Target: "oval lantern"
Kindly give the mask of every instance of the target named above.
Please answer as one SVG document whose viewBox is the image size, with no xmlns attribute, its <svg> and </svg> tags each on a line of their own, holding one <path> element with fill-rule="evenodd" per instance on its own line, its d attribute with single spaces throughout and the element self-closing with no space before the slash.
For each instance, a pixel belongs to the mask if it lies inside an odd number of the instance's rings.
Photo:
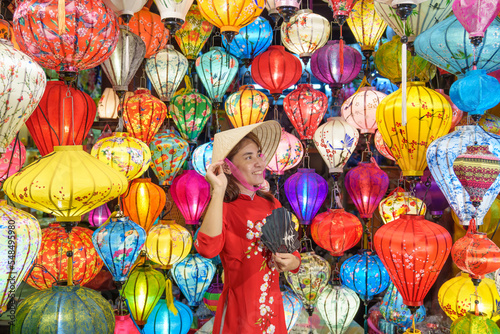
<svg viewBox="0 0 500 334">
<path fill-rule="evenodd" d="M 285 321 L 289 333 L 296 323 L 299 317 L 303 307 L 303 304 L 300 298 L 289 289 L 281 292 L 282 297 L 283 301 L 283 307 L 285 315 Z"/>
<path fill-rule="evenodd" d="M 169 0 L 155 0 L 155 3 L 160 13 L 161 19 L 164 24 L 165 28 L 169 30 L 171 35 L 174 35 L 177 30 L 182 26 L 185 20 L 188 11 L 193 3 L 193 0 L 177 0 L 173 1 Z"/>
<path fill-rule="evenodd" d="M 380 132 L 381 131 L 376 130 L 375 136 L 374 140 L 375 146 L 378 152 L 386 158 L 395 161 L 395 159 L 390 149 L 386 143 L 385 142 Z"/>
<path fill-rule="evenodd" d="M 118 119 L 118 111 L 120 107 L 120 99 L 116 93 L 111 87 L 105 88 L 97 106 L 97 112 L 100 119 Z M 125 102 L 129 97 L 133 96 L 133 92 L 126 92 L 123 98 Z"/>
<path fill-rule="evenodd" d="M 267 96 L 263 93 L 255 89 L 254 85 L 242 85 L 238 91 L 228 96 L 225 102 L 225 108 L 227 116 L 235 128 L 262 122 L 266 116 L 269 108 L 269 102 Z"/>
<path fill-rule="evenodd" d="M 284 172 L 293 168 L 299 164 L 302 159 L 304 153 L 303 146 L 299 139 L 282 129 L 280 141 L 277 149 L 266 168 L 274 174 L 277 175 L 284 175 Z"/>
<path fill-rule="evenodd" d="M 397 219 L 402 215 L 408 214 L 413 215 L 420 215 L 425 216 L 426 210 L 426 206 L 424 202 L 420 199 L 414 196 L 410 195 L 410 193 L 400 192 L 396 191 L 396 192 L 382 200 L 379 204 L 379 212 L 384 224 L 386 224 Z"/>
<path fill-rule="evenodd" d="M 353 290 L 341 285 L 334 285 L 332 286 L 327 286 L 319 296 L 317 304 L 317 308 L 321 316 L 325 321 L 331 333 L 342 333 L 346 332 L 354 318 L 360 306 L 360 299 Z"/>
<path fill-rule="evenodd" d="M 26 151 L 25 147 L 19 139 L 15 138 L 7 147 L 5 153 L 1 154 L 0 163 L 0 183 L 10 176 L 14 174 L 20 170 L 24 164 L 26 160 Z"/>
<path fill-rule="evenodd" d="M 213 25 L 202 16 L 197 4 L 193 4 L 186 15 L 184 24 L 181 27 L 175 34 L 175 38 L 182 52 L 189 61 L 194 61 L 199 55 L 202 49 L 213 30 Z"/>
<path fill-rule="evenodd" d="M 160 220 L 158 224 L 152 227 L 149 232 L 146 241 L 146 252 L 149 259 L 167 269 L 170 269 L 173 265 L 186 257 L 189 253 L 193 243 L 191 235 L 187 229 L 178 224 L 176 224 L 174 220 Z"/>
<path fill-rule="evenodd" d="M 178 176 L 174 180 L 170 189 L 173 201 L 177 206 L 185 219 L 185 223 L 191 225 L 197 225 L 202 215 L 210 200 L 210 185 L 203 177 L 193 170 L 185 170 Z"/>
<path fill-rule="evenodd" d="M 350 97 L 342 104 L 341 111 L 342 117 L 352 126 L 359 130 L 361 134 L 370 133 L 374 134 L 377 129 L 376 116 L 377 107 L 380 103 L 387 95 L 378 91 L 376 91 L 374 87 L 361 87 L 355 94 Z"/>
<path fill-rule="evenodd" d="M 110 218 L 111 212 L 107 204 L 104 204 L 89 212 L 89 218 L 88 216 L 89 223 L 91 226 L 96 227 L 96 228 L 100 226 Z"/>
<path fill-rule="evenodd" d="M 208 167 L 212 162 L 213 142 L 211 141 L 201 145 L 194 149 L 192 156 L 192 160 L 193 168 L 202 176 L 206 176 L 206 171 Z"/>
<path fill-rule="evenodd" d="M 414 319 L 415 323 L 420 322 L 424 320 L 426 315 L 426 310 L 423 305 L 419 306 L 414 315 L 412 314 L 410 310 L 403 302 L 401 294 L 398 291 L 393 283 L 391 282 L 387 290 L 381 303 L 380 310 L 381 314 L 388 322 L 396 324 L 404 330 L 412 326 L 412 322 Z"/>
</svg>

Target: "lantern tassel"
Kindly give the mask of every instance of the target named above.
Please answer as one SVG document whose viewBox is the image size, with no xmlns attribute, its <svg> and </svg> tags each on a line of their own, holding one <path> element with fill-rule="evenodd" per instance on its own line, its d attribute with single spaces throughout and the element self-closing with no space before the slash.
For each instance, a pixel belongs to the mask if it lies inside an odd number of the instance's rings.
<svg viewBox="0 0 500 334">
<path fill-rule="evenodd" d="M 341 24 L 340 28 L 340 32 L 339 51 L 339 60 L 340 72 L 341 76 L 343 75 L 344 71 L 344 42 L 342 34 L 342 28 L 343 26 Z"/>
<path fill-rule="evenodd" d="M 402 47 L 402 82 L 401 86 L 402 94 L 402 126 L 406 126 L 407 122 L 407 108 L 406 104 L 407 98 L 406 96 L 407 94 L 406 90 L 407 86 L 407 44 L 403 42 Z"/>
<path fill-rule="evenodd" d="M 58 31 L 59 35 L 62 35 L 65 31 L 65 18 L 66 14 L 65 9 L 65 0 L 58 0 Z"/>
<path fill-rule="evenodd" d="M 72 251 L 68 251 L 67 254 L 67 285 L 69 286 L 73 286 L 73 253 Z"/>
<path fill-rule="evenodd" d="M 175 315 L 177 315 L 178 311 L 174 304 L 174 300 L 172 292 L 172 284 L 170 279 L 167 279 L 166 281 L 166 285 L 165 290 L 166 296 L 165 301 L 167 305 L 167 308 Z"/>
</svg>

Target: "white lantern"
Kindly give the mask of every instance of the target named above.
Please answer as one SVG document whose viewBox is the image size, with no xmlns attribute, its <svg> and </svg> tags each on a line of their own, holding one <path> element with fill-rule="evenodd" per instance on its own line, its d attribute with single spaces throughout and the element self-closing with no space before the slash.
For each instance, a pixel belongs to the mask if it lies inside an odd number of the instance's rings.
<svg viewBox="0 0 500 334">
<path fill-rule="evenodd" d="M 320 295 L 316 306 L 321 316 L 328 326 L 332 334 L 344 334 L 353 320 L 360 306 L 360 299 L 354 291 L 342 285 L 335 285 L 333 286 L 327 286 Z"/>
<path fill-rule="evenodd" d="M 108 119 L 118 119 L 118 111 L 120 104 L 120 99 L 116 93 L 113 89 L 108 87 L 104 91 L 99 101 L 97 109 L 98 114 L 99 118 Z M 124 100 L 134 95 L 132 92 L 126 92 L 125 95 Z"/>
<path fill-rule="evenodd" d="M 140 11 L 144 6 L 148 0 L 103 0 L 104 4 L 111 9 L 127 23 L 129 22 L 132 17 L 135 13 Z"/>
<path fill-rule="evenodd" d="M 157 6 L 160 13 L 161 18 L 164 23 L 165 27 L 170 30 L 171 35 L 175 34 L 176 31 L 183 25 L 186 15 L 190 8 L 193 3 L 193 0 L 154 0 Z"/>
</svg>

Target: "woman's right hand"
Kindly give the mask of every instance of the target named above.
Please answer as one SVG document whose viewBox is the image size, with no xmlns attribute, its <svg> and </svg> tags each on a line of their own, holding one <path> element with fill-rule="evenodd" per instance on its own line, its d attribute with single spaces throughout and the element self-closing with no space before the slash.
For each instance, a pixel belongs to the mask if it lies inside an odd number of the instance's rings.
<svg viewBox="0 0 500 334">
<path fill-rule="evenodd" d="M 220 160 L 220 161 L 213 163 L 208 166 L 205 178 L 209 182 L 211 186 L 214 191 L 220 191 L 223 193 L 225 192 L 228 182 L 227 178 L 223 170 L 224 160 Z"/>
</svg>

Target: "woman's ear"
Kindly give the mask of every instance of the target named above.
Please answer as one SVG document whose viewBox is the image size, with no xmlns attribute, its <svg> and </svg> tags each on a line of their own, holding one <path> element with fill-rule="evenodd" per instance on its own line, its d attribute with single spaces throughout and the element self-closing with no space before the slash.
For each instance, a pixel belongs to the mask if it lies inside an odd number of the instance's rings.
<svg viewBox="0 0 500 334">
<path fill-rule="evenodd" d="M 225 161 L 223 165 L 222 164 L 222 169 L 224 173 L 230 175 L 232 174 L 229 166 Z"/>
</svg>

